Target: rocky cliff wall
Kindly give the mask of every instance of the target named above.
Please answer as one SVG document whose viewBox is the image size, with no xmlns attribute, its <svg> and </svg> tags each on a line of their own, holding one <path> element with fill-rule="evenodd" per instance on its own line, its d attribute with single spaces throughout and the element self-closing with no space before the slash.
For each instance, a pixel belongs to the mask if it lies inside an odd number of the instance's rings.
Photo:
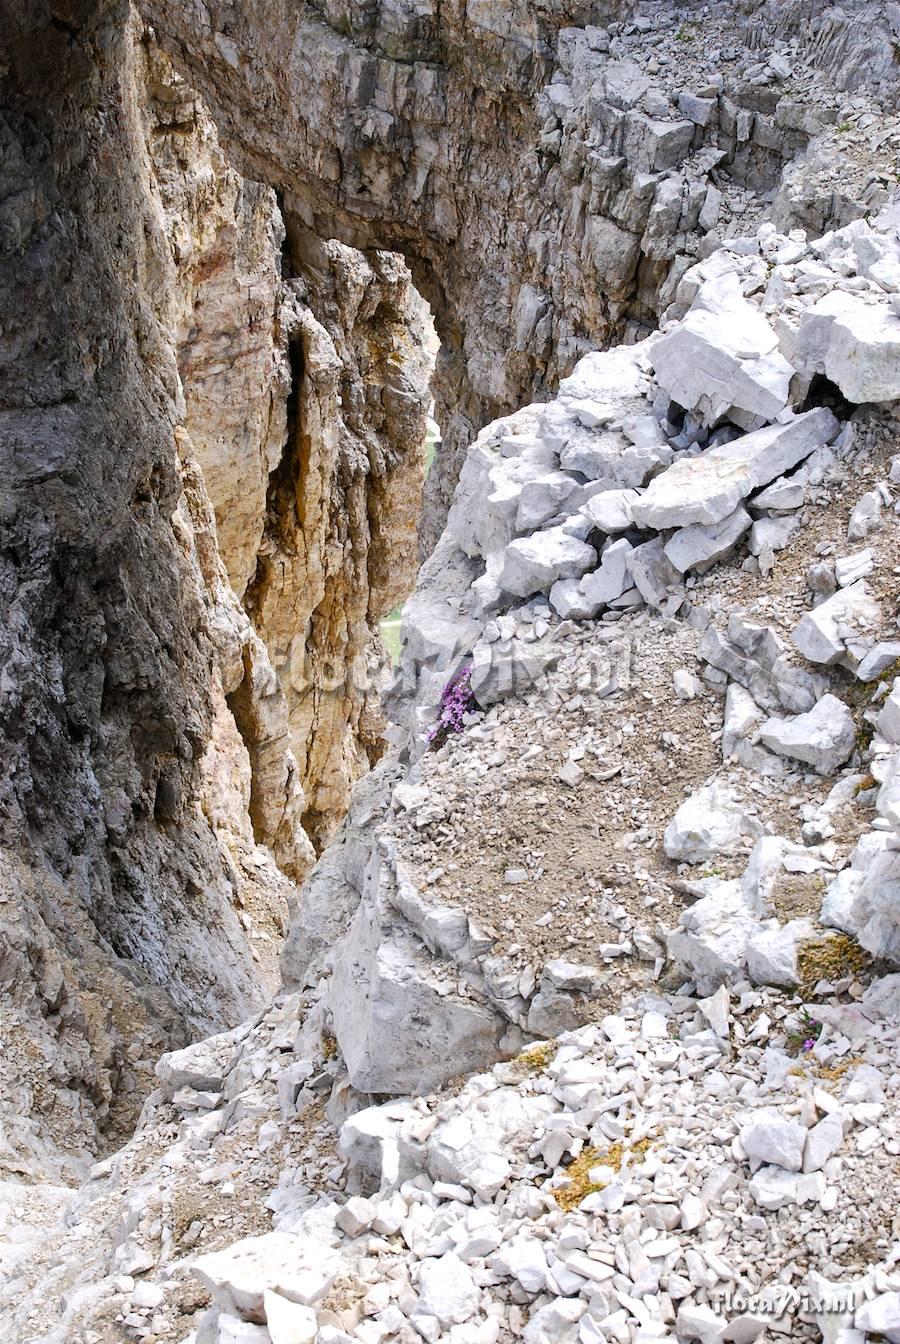
<svg viewBox="0 0 900 1344">
<path fill-rule="evenodd" d="M 262 1001 L 263 987 L 235 908 L 241 883 L 224 834 L 204 813 L 206 759 L 224 690 L 210 628 L 214 607 L 190 534 L 190 490 L 184 498 L 175 435 L 181 397 L 173 349 L 156 316 L 169 255 L 151 193 L 124 7 L 112 4 L 47 7 L 35 2 L 3 12 L 5 138 L 2 277 L 4 514 L 3 585 L 3 966 L 6 1098 L 18 1117 L 5 1131 L 13 1171 L 48 1161 L 47 1138 L 69 1152 L 103 1144 L 99 1131 L 126 1125 L 142 1090 L 141 1077 L 161 1041 L 237 1019 Z M 282 877 L 259 855 L 272 912 L 286 911 Z M 231 744 L 232 762 L 244 755 L 240 741 Z"/>
<path fill-rule="evenodd" d="M 433 309 L 442 346 L 435 389 L 445 451 L 432 478 L 424 535 L 427 550 L 439 534 L 466 445 L 484 423 L 552 390 L 582 354 L 654 328 L 680 277 L 698 254 L 759 221 L 761 206 L 782 227 L 800 224 L 820 233 L 884 201 L 893 159 L 890 119 L 873 126 L 864 119 L 896 85 L 896 9 L 861 2 L 828 9 L 805 3 L 624 4 L 421 4 L 345 5 L 262 0 L 240 5 L 141 0 L 157 37 L 205 96 L 226 148 L 239 170 L 279 188 L 286 213 L 320 236 L 403 252 Z"/>
<path fill-rule="evenodd" d="M 139 49 L 146 92 L 143 102 L 148 144 L 172 259 L 167 321 L 175 342 L 185 402 L 185 422 L 215 513 L 219 549 L 234 595 L 242 601 L 262 646 L 245 655 L 246 673 L 229 700 L 254 765 L 253 824 L 259 839 L 273 847 L 283 869 L 296 878 L 310 866 L 307 833 L 320 849 L 346 810 L 351 785 L 379 754 L 384 656 L 376 636 L 378 619 L 406 597 L 414 581 L 430 363 L 421 346 L 421 304 L 403 262 L 387 253 L 362 254 L 295 228 L 287 238 L 274 191 L 242 178 L 228 166 L 206 107 L 144 33 Z M 281 815 L 287 769 L 296 769 L 303 804 Z M 266 684 L 278 689 L 274 704 L 259 711 Z"/>
<path fill-rule="evenodd" d="M 130 1128 L 160 1048 L 239 1020 L 264 1001 L 297 883 L 346 809 L 351 784 L 380 752 L 379 691 L 386 663 L 376 624 L 413 584 L 429 370 L 416 333 L 421 307 L 399 259 L 286 237 L 272 190 L 243 180 L 226 165 L 208 115 L 124 6 L 83 6 L 57 14 L 38 5 L 7 19 L 4 180 L 4 711 L 3 956 L 6 1100 L 14 1113 L 3 1159 L 14 1172 L 63 1171 Z M 43 97 L 42 82 L 55 61 L 63 65 L 57 101 Z"/>
</svg>

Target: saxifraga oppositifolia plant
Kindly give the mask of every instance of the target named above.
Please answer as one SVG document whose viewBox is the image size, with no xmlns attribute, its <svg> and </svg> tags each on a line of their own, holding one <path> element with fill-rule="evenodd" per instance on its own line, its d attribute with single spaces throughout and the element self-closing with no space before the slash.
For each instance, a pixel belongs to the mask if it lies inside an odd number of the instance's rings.
<svg viewBox="0 0 900 1344">
<path fill-rule="evenodd" d="M 428 739 L 431 749 L 437 750 L 445 743 L 450 735 L 461 732 L 464 726 L 464 716 L 478 708 L 470 683 L 471 666 L 464 666 L 455 673 L 446 684 L 441 694 L 437 722 L 428 730 Z"/>
</svg>

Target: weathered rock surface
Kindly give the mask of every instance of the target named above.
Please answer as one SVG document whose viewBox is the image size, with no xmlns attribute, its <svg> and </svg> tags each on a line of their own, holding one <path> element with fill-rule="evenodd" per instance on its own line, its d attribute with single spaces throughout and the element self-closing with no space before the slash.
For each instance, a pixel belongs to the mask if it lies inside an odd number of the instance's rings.
<svg viewBox="0 0 900 1344">
<path fill-rule="evenodd" d="M 19 533 L 30 562 L 9 569 L 8 598 L 40 603 L 40 619 L 23 610 L 9 626 L 6 730 L 12 799 L 5 873 L 9 984 L 18 999 L 9 1025 L 37 1034 L 36 1058 L 71 1062 L 58 1074 L 84 1086 L 59 1085 L 69 1124 L 52 1122 L 55 1139 L 75 1147 L 96 1143 L 97 1117 L 106 1128 L 119 1125 L 117 1092 L 136 1108 L 152 1057 L 188 1031 L 235 1022 L 263 998 L 295 891 L 348 805 L 349 789 L 381 751 L 383 655 L 377 620 L 406 595 L 415 573 L 428 363 L 419 339 L 420 309 L 405 266 L 389 253 L 366 258 L 339 244 L 321 244 L 295 231 L 288 247 L 273 191 L 243 180 L 225 164 L 209 114 L 146 36 L 138 41 L 123 6 L 84 17 L 84 52 L 71 58 L 94 62 L 93 44 L 116 41 L 115 68 L 103 73 L 124 112 L 83 164 L 86 185 L 56 230 L 43 207 L 26 213 L 6 241 L 7 302 L 32 272 L 29 257 L 64 256 L 71 229 L 90 229 L 94 213 L 122 213 L 121 227 L 134 232 L 133 265 L 106 253 L 107 219 L 97 225 L 97 247 L 83 251 L 69 298 L 52 265 L 35 260 L 56 303 L 75 305 L 87 332 L 82 343 L 55 334 L 56 355 L 29 337 L 22 317 L 7 408 L 24 421 L 9 441 L 28 446 L 9 474 L 11 535 Z M 22 191 L 47 195 L 39 131 L 12 130 Z M 103 154 L 126 156 L 131 166 L 106 196 L 92 183 Z M 33 621 L 45 672 L 21 712 Z M 47 1034 L 41 982 L 67 1023 L 60 1047 Z M 97 382 L 99 342 L 120 345 L 127 376 L 104 355 Z M 20 843 L 37 844 L 49 858 L 35 866 Z M 110 975 L 110 994 L 100 1011 L 91 997 Z M 70 439 L 71 476 L 54 466 Z M 12 1140 L 30 1150 L 26 1126 Z M 27 1067 L 13 1088 L 33 1085 Z"/>
<path fill-rule="evenodd" d="M 856 733 L 853 719 L 847 706 L 835 696 L 827 694 L 809 712 L 790 719 L 769 718 L 759 726 L 759 738 L 763 744 L 781 755 L 810 764 L 819 774 L 831 774 L 848 759 L 855 747 Z"/>
<path fill-rule="evenodd" d="M 769 212 L 779 225 L 823 233 L 887 202 L 888 186 L 867 176 L 875 150 L 866 131 L 864 90 L 889 92 L 895 80 L 888 18 L 878 9 L 836 11 L 814 26 L 801 6 L 767 6 L 748 17 L 725 7 L 706 16 L 695 45 L 693 16 L 660 6 L 637 27 L 611 12 L 601 40 L 574 7 L 558 2 L 537 16 L 528 5 L 445 5 L 438 15 L 395 4 L 376 12 L 354 5 L 339 17 L 314 5 L 256 0 L 228 17 L 206 17 L 174 0 L 144 0 L 141 8 L 160 40 L 206 98 L 239 171 L 281 190 L 288 222 L 363 249 L 390 247 L 404 254 L 433 309 L 442 346 L 436 377 L 437 418 L 444 431 L 444 450 L 432 481 L 428 530 L 432 545 L 442 526 L 467 443 L 485 423 L 552 389 L 586 351 L 647 330 L 667 305 L 698 252 L 754 219 L 754 193 L 775 192 Z M 847 134 L 836 134 L 848 89 L 860 100 Z M 776 71 L 755 70 L 759 51 L 777 45 Z M 703 52 L 716 52 L 713 71 Z"/>
<path fill-rule="evenodd" d="M 245 749 L 236 735 L 221 742 L 232 790 L 207 816 L 208 754 L 231 674 L 218 660 L 212 628 L 217 607 L 192 536 L 191 509 L 202 508 L 202 485 L 185 479 L 175 442 L 179 385 L 173 347 L 159 321 L 170 261 L 151 184 L 135 91 L 136 72 L 122 8 L 86 5 L 70 32 L 55 28 L 40 6 L 27 4 L 4 16 L 4 48 L 23 53 L 3 73 L 9 151 L 0 302 L 4 316 L 5 577 L 3 583 L 3 917 L 5 1103 L 22 1118 L 4 1129 L 6 1169 L 25 1174 L 98 1148 L 132 1122 L 149 1063 L 164 1043 L 237 1021 L 263 1002 L 263 986 L 238 914 L 241 899 L 260 898 L 270 934 L 286 914 L 286 883 L 269 855 L 256 849 L 241 795 L 249 777 Z"/>
<path fill-rule="evenodd" d="M 438 401 L 455 409 L 434 490 L 446 490 L 457 447 L 494 414 L 469 453 L 450 521 L 403 619 L 407 642 L 391 694 L 390 750 L 306 885 L 283 965 L 290 992 L 241 1025 L 162 1057 L 136 1138 L 72 1195 L 57 1185 L 0 1188 L 11 1222 L 2 1331 L 51 1344 L 123 1334 L 207 1344 L 346 1344 L 347 1339 L 556 1344 L 757 1337 L 766 1320 L 724 1320 L 726 1287 L 798 1286 L 809 1261 L 872 1299 L 840 1313 L 865 1331 L 895 1332 L 897 1280 L 884 1171 L 896 1157 L 897 986 L 874 979 L 882 959 L 900 966 L 900 761 L 894 724 L 896 415 L 852 396 L 891 398 L 899 239 L 882 164 L 895 122 L 870 91 L 892 89 L 893 7 L 852 6 L 814 17 L 795 6 L 711 7 L 701 34 L 672 9 L 575 29 L 563 9 L 329 12 L 291 3 L 216 12 L 152 2 L 164 39 L 204 84 L 231 154 L 270 186 L 251 188 L 227 169 L 197 102 L 148 48 L 138 59 L 122 38 L 123 10 L 91 1 L 3 19 L 11 118 L 0 219 L 11 284 L 9 427 L 18 471 L 4 586 L 10 906 L 1 975 L 11 999 L 12 1172 L 69 1179 L 124 1126 L 159 1047 L 255 1010 L 292 887 L 345 808 L 352 778 L 380 753 L 374 623 L 410 577 L 424 392 L 404 250 L 445 334 Z M 463 668 L 477 693 L 425 752 L 444 685 Z M 763 206 L 785 225 L 850 223 L 815 240 L 771 223 L 732 238 Z M 839 651 L 803 668 L 801 642 L 818 616 Z M 588 347 L 642 334 L 660 318 L 662 333 L 600 353 Z M 835 597 L 866 598 L 862 629 Z M 154 104 L 139 118 L 137 90 L 149 70 Z M 284 244 L 270 188 L 285 202 Z"/>
</svg>

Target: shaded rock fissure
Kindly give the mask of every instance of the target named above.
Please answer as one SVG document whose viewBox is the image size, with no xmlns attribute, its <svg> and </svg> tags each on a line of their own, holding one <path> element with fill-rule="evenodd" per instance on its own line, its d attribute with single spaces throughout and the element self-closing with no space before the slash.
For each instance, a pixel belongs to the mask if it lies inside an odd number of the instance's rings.
<svg viewBox="0 0 900 1344">
<path fill-rule="evenodd" d="M 359 780 L 384 751 L 382 697 L 387 675 L 376 626 L 411 590 L 418 537 L 426 554 L 440 533 L 465 453 L 480 426 L 554 390 L 591 350 L 623 346 L 691 308 L 691 269 L 770 213 L 785 232 L 800 223 L 814 233 L 877 213 L 893 182 L 871 164 L 888 162 L 897 119 L 873 100 L 894 83 L 887 9 L 817 12 L 814 5 L 713 7 L 702 32 L 665 10 L 649 25 L 599 30 L 621 11 L 512 7 L 495 31 L 490 7 L 443 6 L 436 16 L 365 9 L 362 32 L 306 4 L 248 5 L 194 33 L 194 10 L 154 0 L 143 11 L 213 107 L 223 144 L 250 182 L 228 166 L 207 108 L 120 4 L 65 5 L 61 24 L 30 3 L 4 21 L 12 50 L 30 58 L 2 73 L 11 114 L 2 213 L 14 482 L 4 580 L 10 858 L 4 926 L 16 1036 L 28 1042 L 13 1104 L 42 1119 L 14 1130 L 14 1169 L 74 1174 L 149 1084 L 149 1060 L 187 1035 L 233 1025 L 266 1001 L 288 912 L 318 853 L 340 881 L 329 847 Z M 526 602 L 548 575 L 558 581 L 556 616 L 600 609 L 626 552 L 651 547 L 621 571 L 634 579 L 611 600 L 637 606 L 678 561 L 716 562 L 747 533 L 751 556 L 766 565 L 795 526 L 783 509 L 685 523 L 725 532 L 649 537 L 651 513 L 633 517 L 586 593 L 578 569 L 605 538 L 606 513 L 555 539 L 552 557 L 530 546 L 581 469 L 570 455 L 551 482 L 516 501 L 514 538 L 505 501 L 478 523 L 514 548 L 495 569 L 481 553 L 445 546 L 427 569 L 406 627 L 413 645 L 391 697 L 405 723 L 421 729 L 453 664 L 475 648 L 484 703 L 552 673 L 561 656 L 537 621 L 483 641 L 464 594 L 474 582 L 489 605 L 502 591 Z M 401 918 L 444 919 L 404 899 L 378 909 L 406 946 L 426 1004 L 414 1022 L 475 1022 L 467 1065 L 501 1051 L 499 1020 L 529 1033 L 568 1021 L 565 991 L 503 964 L 482 968 L 478 928 L 447 958 L 439 941 L 404 932 Z M 426 385 L 410 273 L 431 303 L 442 341 L 434 387 L 445 441 L 419 526 Z M 766 724 L 749 760 L 800 746 L 813 768 L 828 768 L 849 742 L 847 716 L 828 704 L 836 723 Z M 406 972 L 358 922 L 369 974 L 389 1000 Z M 881 890 L 854 880 L 870 905 L 866 938 L 893 937 Z M 357 916 L 344 908 L 307 934 L 321 953 Z M 703 645 L 724 678 L 742 658 L 724 635 Z M 450 634 L 421 618 L 430 595 L 455 605 Z M 869 493 L 852 528 L 860 541 L 888 502 Z M 667 423 L 682 452 L 696 427 L 682 407 Z M 655 27 L 680 59 L 650 70 Z M 606 652 L 616 690 L 629 660 L 623 644 Z M 823 283 L 814 258 L 801 254 L 806 295 Z M 747 291 L 759 294 L 773 279 L 761 254 Z M 791 467 L 766 489 L 804 492 Z M 769 692 L 772 670 L 753 664 L 752 691 Z M 848 379 L 840 418 L 867 397 Z M 837 639 L 824 614 L 808 647 Z M 862 339 L 849 309 L 834 327 Z M 485 1025 L 484 996 L 506 1006 Z M 488 643 L 515 651 L 514 669 Z M 717 42 L 714 72 L 701 52 Z"/>
</svg>

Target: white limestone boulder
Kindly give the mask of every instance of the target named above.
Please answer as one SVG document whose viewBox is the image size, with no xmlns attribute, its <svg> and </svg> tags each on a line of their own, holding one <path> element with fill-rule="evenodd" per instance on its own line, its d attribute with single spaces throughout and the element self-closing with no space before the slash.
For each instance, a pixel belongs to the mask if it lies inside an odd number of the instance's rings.
<svg viewBox="0 0 900 1344">
<path fill-rule="evenodd" d="M 774 553 L 786 548 L 799 530 L 801 525 L 799 518 L 787 515 L 772 517 L 764 517 L 756 520 L 752 525 L 749 542 L 749 550 L 752 555 L 761 556 L 768 552 Z"/>
<path fill-rule="evenodd" d="M 327 995 L 335 1032 L 352 1086 L 361 1092 L 416 1095 L 430 1091 L 454 1074 L 486 1066 L 502 1056 L 499 1042 L 507 1023 L 487 1005 L 458 993 L 456 968 L 437 959 L 389 900 L 395 884 L 389 865 L 376 851 L 370 860 L 363 897 L 348 930 L 335 948 L 334 967 Z"/>
<path fill-rule="evenodd" d="M 541 1128 L 556 1108 L 553 1098 L 545 1095 L 524 1095 L 516 1090 L 500 1089 L 472 1099 L 471 1109 L 442 1118 L 427 1140 L 426 1165 L 431 1178 L 464 1186 L 490 1200 L 507 1180 L 512 1169 L 510 1150 L 517 1136 L 529 1135 Z"/>
<path fill-rule="evenodd" d="M 481 634 L 482 624 L 458 609 L 459 594 L 468 591 L 480 573 L 480 563 L 466 555 L 446 532 L 432 554 L 423 564 L 416 589 L 403 608 L 400 633 L 403 645 L 402 666 L 439 672 L 457 665 L 461 656 L 471 649 Z"/>
<path fill-rule="evenodd" d="M 606 606 L 619 599 L 632 582 L 628 566 L 628 558 L 633 548 L 624 537 L 605 543 L 601 553 L 600 565 L 579 580 L 569 579 L 560 580 L 550 589 L 549 602 L 561 617 L 580 619 L 593 618 Z"/>
<path fill-rule="evenodd" d="M 339 1132 L 339 1152 L 347 1163 L 347 1190 L 371 1193 L 395 1184 L 406 1172 L 401 1168 L 400 1137 L 403 1125 L 416 1117 L 417 1113 L 410 1102 L 391 1102 L 380 1106 L 370 1106 L 356 1112 L 344 1121 Z M 343 1219 L 355 1216 L 347 1213 Z M 338 1226 L 344 1227 L 343 1221 Z"/>
<path fill-rule="evenodd" d="M 596 528 L 607 534 L 623 532 L 633 525 L 632 506 L 640 496 L 638 491 L 631 489 L 606 490 L 594 495 L 581 506 L 580 512 L 587 517 Z"/>
<path fill-rule="evenodd" d="M 575 1344 L 579 1339 L 578 1323 L 588 1310 L 588 1303 L 580 1298 L 555 1297 L 531 1314 L 522 1336 L 523 1344 Z"/>
<path fill-rule="evenodd" d="M 900 316 L 885 303 L 876 304 L 865 302 L 861 297 L 846 295 L 831 324 L 824 363 L 827 376 L 838 386 L 848 401 L 856 403 L 892 401 L 900 398 Z"/>
<path fill-rule="evenodd" d="M 814 935 L 814 927 L 808 919 L 797 919 L 783 925 L 775 921 L 758 931 L 750 938 L 747 948 L 747 970 L 752 983 L 759 985 L 772 985 L 792 989 L 799 981 L 798 960 L 797 955 L 800 947 Z"/>
<path fill-rule="evenodd" d="M 855 673 L 859 680 L 866 682 L 873 680 L 880 676 L 900 659 L 900 640 L 878 641 L 864 657 L 856 668 Z"/>
<path fill-rule="evenodd" d="M 849 933 L 855 933 L 856 927 L 853 911 L 857 895 L 863 879 L 862 872 L 849 867 L 840 872 L 829 884 L 825 892 L 819 915 L 819 921 L 823 926 Z"/>
<path fill-rule="evenodd" d="M 638 487 L 644 483 L 652 471 L 670 464 L 675 452 L 664 440 L 659 444 L 634 444 L 620 429 L 592 430 L 584 428 L 580 423 L 570 422 L 560 454 L 560 467 L 569 472 L 578 472 L 590 482 L 601 482 L 609 489 Z"/>
<path fill-rule="evenodd" d="M 900 1344 L 900 1291 L 890 1291 L 879 1294 L 859 1307 L 855 1314 L 854 1321 L 855 1329 L 863 1332 L 867 1335 L 881 1336 L 892 1344 Z"/>
<path fill-rule="evenodd" d="M 597 554 L 593 547 L 570 535 L 559 525 L 513 541 L 505 549 L 498 578 L 501 588 L 513 596 L 528 597 L 538 593 L 548 593 L 555 582 L 561 579 L 579 578 L 596 564 Z"/>
<path fill-rule="evenodd" d="M 659 386 L 679 405 L 700 415 L 705 424 L 710 425 L 727 415 L 745 428 L 762 420 L 772 420 L 786 407 L 793 369 L 778 349 L 778 337 L 763 315 L 742 296 L 738 277 L 727 273 L 703 283 L 688 314 L 652 347 L 651 358 Z"/>
<path fill-rule="evenodd" d="M 850 555 L 836 558 L 834 564 L 834 572 L 838 587 L 843 588 L 866 577 L 874 570 L 875 562 L 871 548 Z"/>
<path fill-rule="evenodd" d="M 265 1323 L 264 1294 L 269 1289 L 291 1302 L 308 1306 L 324 1297 L 333 1284 L 340 1268 L 340 1253 L 311 1237 L 284 1232 L 271 1232 L 258 1237 L 247 1237 L 222 1250 L 199 1256 L 191 1267 L 223 1309 L 255 1322 Z"/>
<path fill-rule="evenodd" d="M 761 1165 L 775 1165 L 786 1171 L 801 1172 L 807 1133 L 806 1127 L 797 1121 L 789 1118 L 773 1107 L 765 1107 L 754 1111 L 739 1131 L 740 1142 L 754 1170 Z"/>
<path fill-rule="evenodd" d="M 803 1155 L 802 1170 L 807 1173 L 821 1170 L 829 1159 L 838 1153 L 843 1145 L 844 1133 L 844 1123 L 840 1111 L 833 1111 L 808 1130 Z"/>
<path fill-rule="evenodd" d="M 762 827 L 749 814 L 732 791 L 717 784 L 712 784 L 699 789 L 683 802 L 664 832 L 664 847 L 666 855 L 673 860 L 695 864 L 704 863 L 719 854 L 734 852 L 744 836 L 760 834 Z"/>
<path fill-rule="evenodd" d="M 900 745 L 900 676 L 894 680 L 892 689 L 879 711 L 876 722 L 877 731 L 880 737 L 889 744 Z"/>
<path fill-rule="evenodd" d="M 630 165 L 639 170 L 648 173 L 659 172 L 676 167 L 685 157 L 692 145 L 694 133 L 694 123 L 690 120 L 671 120 L 649 116 L 632 108 L 624 116 L 624 127 L 623 152 Z"/>
<path fill-rule="evenodd" d="M 548 597 L 553 610 L 564 619 L 582 620 L 591 619 L 598 613 L 603 604 L 591 601 L 583 591 L 579 579 L 562 579 L 553 584 Z"/>
<path fill-rule="evenodd" d="M 271 1344 L 272 1338 L 267 1328 L 244 1320 L 225 1312 L 219 1312 L 215 1325 L 215 1344 Z"/>
<path fill-rule="evenodd" d="M 731 514 L 746 496 L 790 470 L 818 447 L 832 439 L 840 427 L 832 413 L 824 408 L 816 408 L 781 423 L 771 425 L 707 450 L 696 457 L 682 457 L 653 479 L 631 510 L 638 526 L 662 529 L 719 523 Z"/>
<path fill-rule="evenodd" d="M 155 1073 L 168 1097 L 181 1088 L 188 1087 L 201 1092 L 218 1092 L 222 1089 L 227 1065 L 245 1031 L 239 1027 L 227 1032 L 199 1041 L 180 1050 L 164 1053 L 156 1064 Z"/>
<path fill-rule="evenodd" d="M 880 605 L 871 597 L 864 581 L 860 580 L 838 591 L 804 616 L 792 633 L 792 640 L 798 649 L 809 661 L 829 666 L 840 662 L 854 670 L 858 667 L 874 643 L 881 623 Z"/>
<path fill-rule="evenodd" d="M 679 927 L 667 935 L 666 944 L 669 956 L 683 967 L 694 980 L 701 995 L 711 994 L 723 984 L 735 980 L 744 973 L 748 942 L 761 925 L 743 892 L 741 882 L 712 880 L 708 884 L 708 892 L 682 914 Z"/>
<path fill-rule="evenodd" d="M 773 627 L 750 620 L 741 612 L 732 612 L 724 632 L 711 625 L 703 635 L 698 649 L 700 657 L 732 678 L 747 690 L 758 704 L 772 714 L 783 708 L 793 713 L 807 712 L 828 689 L 828 683 L 822 675 L 813 674 L 791 664 L 788 657 L 788 647 Z"/>
<path fill-rule="evenodd" d="M 865 492 L 854 506 L 848 522 L 847 535 L 849 540 L 854 541 L 863 540 L 873 532 L 877 531 L 881 524 L 883 502 L 880 492 L 875 490 Z"/>
<path fill-rule="evenodd" d="M 650 540 L 632 548 L 626 557 L 626 567 L 641 597 L 648 605 L 657 609 L 661 609 L 673 593 L 682 591 L 681 576 L 667 557 L 662 537 L 655 537 Z"/>
<path fill-rule="evenodd" d="M 419 1296 L 415 1313 L 434 1318 L 443 1326 L 459 1325 L 469 1319 L 477 1309 L 480 1294 L 470 1269 L 454 1252 L 448 1252 L 443 1255 L 422 1260 L 418 1270 L 418 1286 Z"/>
<path fill-rule="evenodd" d="M 830 775 L 848 760 L 856 745 L 856 730 L 852 714 L 844 702 L 826 693 L 808 713 L 788 718 L 773 717 L 764 721 L 759 727 L 759 739 L 766 747 L 780 755 L 811 765 L 818 774 Z"/>
<path fill-rule="evenodd" d="M 736 682 L 730 682 L 726 692 L 721 747 L 723 761 L 736 756 L 741 763 L 749 767 L 752 763 L 758 726 L 766 716 L 746 689 Z"/>
<path fill-rule="evenodd" d="M 515 532 L 519 534 L 531 533 L 555 517 L 563 510 L 565 503 L 578 488 L 576 480 L 565 472 L 557 471 L 539 476 L 523 483 L 519 492 L 514 527 Z"/>
<path fill-rule="evenodd" d="M 317 1313 L 308 1306 L 292 1302 L 278 1293 L 266 1290 L 264 1294 L 264 1308 L 268 1332 L 272 1344 L 315 1344 L 318 1328 Z"/>
<path fill-rule="evenodd" d="M 580 588 L 588 602 L 595 603 L 597 609 L 621 596 L 630 583 L 628 560 L 633 548 L 626 538 L 620 538 L 603 548 L 599 567 L 581 578 Z"/>
<path fill-rule="evenodd" d="M 742 537 L 751 527 L 751 517 L 742 506 L 738 506 L 733 512 L 720 522 L 708 525 L 698 524 L 678 529 L 664 546 L 666 558 L 680 574 L 691 570 L 704 571 L 733 551 Z"/>
<path fill-rule="evenodd" d="M 512 416 L 487 426 L 468 450 L 448 516 L 446 535 L 469 557 L 484 557 L 508 543 L 514 533 L 519 498 L 525 482 L 552 473 L 558 466 L 555 446 L 544 441 L 536 431 L 542 408 L 527 407 Z"/>
<path fill-rule="evenodd" d="M 862 877 L 852 909 L 852 916 L 859 942 L 872 956 L 893 966 L 900 966 L 900 850 L 886 848 L 873 857 Z"/>
</svg>

